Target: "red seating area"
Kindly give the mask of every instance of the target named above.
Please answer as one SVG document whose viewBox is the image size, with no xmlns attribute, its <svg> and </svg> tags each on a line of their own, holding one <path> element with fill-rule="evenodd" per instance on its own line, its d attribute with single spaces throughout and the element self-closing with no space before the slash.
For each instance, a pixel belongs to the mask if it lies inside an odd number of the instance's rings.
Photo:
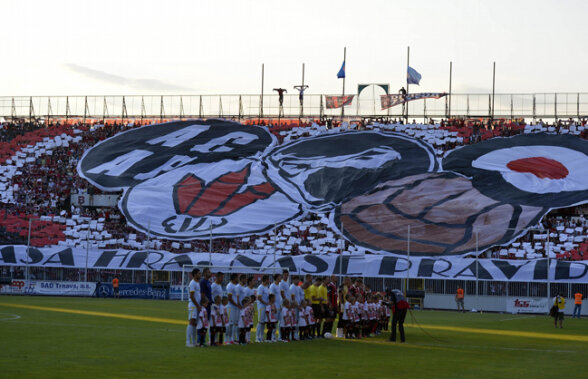
<svg viewBox="0 0 588 379">
<path fill-rule="evenodd" d="M 575 261 L 584 260 L 588 260 L 588 242 L 583 242 L 577 249 L 573 249 L 560 254 L 556 254 L 556 259 L 560 260 L 571 260 Z"/>
<path fill-rule="evenodd" d="M 33 220 L 31 223 L 31 235 L 30 246 L 39 247 L 57 245 L 58 241 L 64 241 L 65 237 L 64 232 L 66 228 L 65 224 L 56 223 L 52 221 L 40 220 L 33 216 Z M 0 225 L 7 233 L 18 234 L 25 242 L 28 238 L 29 220 L 32 216 L 22 214 L 14 215 L 4 210 L 0 210 Z"/>
<path fill-rule="evenodd" d="M 0 142 L 0 164 L 5 162 L 13 156 L 22 148 L 30 145 L 34 145 L 38 142 L 42 141 L 46 136 L 51 138 L 64 133 L 69 135 L 73 135 L 73 131 L 70 127 L 63 125 L 56 125 L 45 128 L 42 128 L 29 132 L 17 136 L 8 142 Z"/>
<path fill-rule="evenodd" d="M 448 130 L 451 132 L 458 132 L 457 136 L 464 138 L 464 144 L 476 142 L 476 138 L 479 140 L 484 140 L 499 136 L 509 136 L 522 133 L 524 130 L 526 125 L 524 121 L 502 120 L 494 120 L 492 123 L 487 120 L 475 119 L 452 119 L 441 122 L 440 129 Z"/>
</svg>

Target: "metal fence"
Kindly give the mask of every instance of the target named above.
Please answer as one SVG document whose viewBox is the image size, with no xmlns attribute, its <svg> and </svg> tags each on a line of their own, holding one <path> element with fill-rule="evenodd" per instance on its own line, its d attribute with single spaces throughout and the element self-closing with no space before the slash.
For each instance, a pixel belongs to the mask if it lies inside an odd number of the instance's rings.
<svg viewBox="0 0 588 379">
<path fill-rule="evenodd" d="M 5 119 L 18 118 L 59 118 L 94 119 L 140 119 L 205 118 L 216 117 L 242 119 L 260 118 L 341 117 L 341 109 L 326 109 L 325 95 L 305 95 L 302 107 L 297 95 L 285 95 L 283 105 L 280 107 L 277 95 L 153 95 L 105 96 L 0 96 L 0 116 Z M 439 99 L 426 99 L 407 103 L 408 117 L 412 119 L 445 118 L 450 116 L 473 117 L 515 118 L 539 119 L 578 118 L 588 117 L 588 93 L 496 94 L 493 101 L 491 94 L 475 94 L 456 93 Z M 345 107 L 345 117 L 403 117 L 401 105 L 385 110 L 381 110 L 379 95 L 374 94 L 370 96 L 369 91 L 364 91 L 361 96 L 356 96 L 351 104 Z"/>
<path fill-rule="evenodd" d="M 546 292 L 548 284 L 544 282 L 517 282 L 477 280 L 425 279 L 409 279 L 409 288 L 413 290 L 424 290 L 426 294 L 436 294 L 455 295 L 458 287 L 463 288 L 466 295 L 472 295 L 506 297 L 510 296 L 533 297 L 552 297 L 559 293 L 568 298 L 572 298 L 576 292 L 588 293 L 588 283 L 549 283 L 550 292 Z M 110 269 L 89 269 L 88 274 L 88 282 L 108 282 L 117 275 L 121 283 L 131 283 L 140 284 L 158 282 L 167 282 L 171 285 L 180 285 L 182 281 L 182 271 L 114 270 Z M 84 282 L 85 269 L 29 267 L 30 280 L 76 281 Z M 406 285 L 406 279 L 400 278 L 380 278 L 360 277 L 364 284 L 370 287 L 372 291 L 383 291 L 394 288 L 405 289 Z M 16 267 L 0 266 L 0 277 L 15 279 L 25 279 L 25 267 Z M 299 275 L 293 271 L 292 275 Z M 217 273 L 213 266 L 212 271 Z M 224 281 L 228 280 L 227 274 Z"/>
</svg>

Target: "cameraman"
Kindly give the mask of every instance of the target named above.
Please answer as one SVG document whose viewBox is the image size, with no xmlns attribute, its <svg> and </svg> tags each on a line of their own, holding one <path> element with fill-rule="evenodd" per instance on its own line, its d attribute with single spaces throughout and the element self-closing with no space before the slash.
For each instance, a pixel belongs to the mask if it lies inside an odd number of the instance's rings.
<svg viewBox="0 0 588 379">
<path fill-rule="evenodd" d="M 399 289 L 395 289 L 389 292 L 390 300 L 391 310 L 393 314 L 392 323 L 392 330 L 390 338 L 390 341 L 395 342 L 396 340 L 396 326 L 398 323 L 398 329 L 400 333 L 400 338 L 401 342 L 405 343 L 404 322 L 409 305 L 403 293 Z"/>
</svg>

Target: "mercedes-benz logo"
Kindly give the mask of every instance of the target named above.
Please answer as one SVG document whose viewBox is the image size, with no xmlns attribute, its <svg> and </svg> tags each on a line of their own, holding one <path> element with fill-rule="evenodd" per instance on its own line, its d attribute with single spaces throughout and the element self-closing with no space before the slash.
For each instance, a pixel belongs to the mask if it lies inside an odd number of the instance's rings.
<svg viewBox="0 0 588 379">
<path fill-rule="evenodd" d="M 100 287 L 98 292 L 100 296 L 105 297 L 109 296 L 110 295 L 110 291 L 109 290 L 106 286 L 102 285 Z"/>
</svg>

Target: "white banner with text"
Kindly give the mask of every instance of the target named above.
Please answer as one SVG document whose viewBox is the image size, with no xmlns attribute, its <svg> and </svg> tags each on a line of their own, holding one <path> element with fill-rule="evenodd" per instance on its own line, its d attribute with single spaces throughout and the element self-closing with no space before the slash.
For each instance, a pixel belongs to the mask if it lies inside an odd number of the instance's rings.
<svg viewBox="0 0 588 379">
<path fill-rule="evenodd" d="M 47 248 L 30 248 L 27 255 L 27 246 L 0 246 L 0 266 L 83 268 L 95 269 L 151 270 L 180 271 L 184 265 L 231 267 L 233 271 L 246 272 L 263 272 L 265 268 L 281 267 L 286 268 L 292 273 L 319 275 L 333 275 L 372 277 L 440 279 L 479 280 L 538 282 L 546 282 L 549 274 L 549 280 L 555 282 L 588 282 L 588 261 L 570 261 L 550 260 L 549 265 L 547 259 L 529 260 L 477 259 L 454 256 L 438 257 L 407 257 L 391 255 L 303 255 L 293 256 L 258 254 L 187 253 L 179 254 L 159 250 L 139 251 L 120 249 L 106 250 L 62 247 L 58 246 Z"/>
</svg>

